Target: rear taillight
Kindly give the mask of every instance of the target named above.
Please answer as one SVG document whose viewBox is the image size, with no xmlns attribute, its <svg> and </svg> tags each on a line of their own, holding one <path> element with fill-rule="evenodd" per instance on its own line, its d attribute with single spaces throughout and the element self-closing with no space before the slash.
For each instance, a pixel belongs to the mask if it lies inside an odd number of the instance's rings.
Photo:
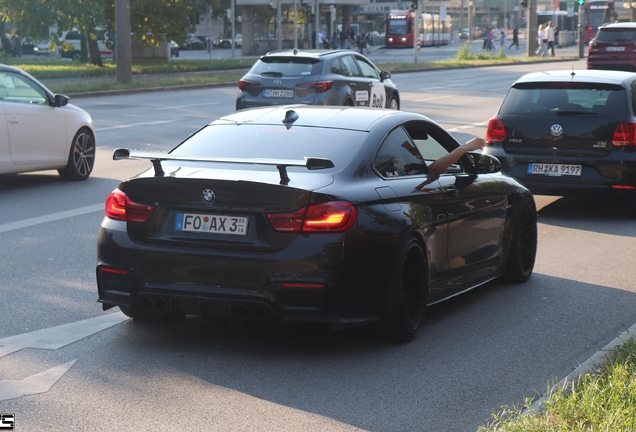
<svg viewBox="0 0 636 432">
<path fill-rule="evenodd" d="M 245 88 L 253 86 L 260 86 L 260 83 L 252 81 L 242 79 L 238 81 L 238 86 L 241 91 L 245 90 Z"/>
<path fill-rule="evenodd" d="M 106 199 L 105 208 L 105 214 L 109 219 L 131 222 L 146 222 L 150 217 L 155 209 L 156 207 L 132 202 L 125 193 L 119 189 L 115 189 Z"/>
<path fill-rule="evenodd" d="M 501 142 L 507 139 L 507 134 L 502 120 L 497 118 L 493 118 L 489 120 L 486 136 L 486 141 L 490 143 L 491 142 Z"/>
<path fill-rule="evenodd" d="M 298 84 L 297 87 L 308 88 L 315 88 L 317 93 L 321 93 L 326 91 L 330 89 L 333 85 L 333 81 L 316 81 L 318 82 L 313 82 Z"/>
<path fill-rule="evenodd" d="M 294 212 L 288 213 L 276 213 L 266 214 L 271 225 L 276 231 L 287 232 L 326 232 L 330 233 L 346 231 L 352 227 L 356 220 L 357 214 L 357 210 L 355 206 L 347 202 L 339 201 L 332 202 L 313 204 Z"/>
<path fill-rule="evenodd" d="M 612 142 L 614 146 L 636 146 L 636 139 L 635 135 L 636 129 L 636 123 L 632 122 L 625 122 L 619 124 L 616 129 L 612 138 Z"/>
</svg>

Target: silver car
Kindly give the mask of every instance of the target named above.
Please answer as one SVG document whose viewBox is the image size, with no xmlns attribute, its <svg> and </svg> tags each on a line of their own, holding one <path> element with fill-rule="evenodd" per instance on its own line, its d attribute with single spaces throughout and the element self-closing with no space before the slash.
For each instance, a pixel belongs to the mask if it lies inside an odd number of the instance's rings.
<svg viewBox="0 0 636 432">
<path fill-rule="evenodd" d="M 390 72 L 380 70 L 368 59 L 363 55 L 347 50 L 314 51 L 284 50 L 268 53 L 260 58 L 238 83 L 239 91 L 236 103 L 236 110 L 272 105 L 293 104 L 350 106 L 361 106 L 382 108 L 399 109 L 400 101 L 398 89 L 392 81 Z"/>
</svg>

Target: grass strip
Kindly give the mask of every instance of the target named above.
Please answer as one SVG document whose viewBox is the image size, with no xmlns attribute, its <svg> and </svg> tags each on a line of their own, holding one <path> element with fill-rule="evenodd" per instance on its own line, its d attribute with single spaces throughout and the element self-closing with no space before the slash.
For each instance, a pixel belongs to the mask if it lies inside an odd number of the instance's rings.
<svg viewBox="0 0 636 432">
<path fill-rule="evenodd" d="M 531 432 L 604 431 L 609 432 L 636 431 L 636 341 L 632 338 L 622 345 L 615 348 L 606 355 L 602 364 L 598 365 L 596 373 L 583 375 L 575 382 L 565 382 L 562 386 L 548 390 L 547 398 L 539 412 L 533 411 L 532 400 L 527 398 L 523 407 L 513 406 L 502 407 L 500 412 L 493 414 L 490 423 L 479 428 L 479 432 Z"/>
</svg>

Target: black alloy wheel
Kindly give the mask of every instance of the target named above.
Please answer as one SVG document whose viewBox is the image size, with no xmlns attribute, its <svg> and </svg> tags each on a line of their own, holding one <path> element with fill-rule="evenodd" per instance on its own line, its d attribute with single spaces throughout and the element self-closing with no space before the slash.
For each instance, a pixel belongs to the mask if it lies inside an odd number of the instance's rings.
<svg viewBox="0 0 636 432">
<path fill-rule="evenodd" d="M 59 175 L 64 179 L 69 180 L 84 180 L 89 177 L 93 169 L 96 151 L 94 138 L 90 130 L 83 128 L 78 131 L 73 140 L 71 147 L 67 165 L 64 169 L 58 170 Z"/>
<path fill-rule="evenodd" d="M 518 206 L 510 247 L 507 259 L 506 277 L 510 282 L 519 283 L 527 281 L 530 277 L 532 273 L 535 261 L 537 248 L 537 223 L 536 210 L 530 199 L 525 198 Z"/>
<path fill-rule="evenodd" d="M 427 265 L 424 252 L 420 242 L 415 238 L 410 238 L 402 249 L 394 270 L 391 284 L 389 288 L 385 314 L 385 323 L 391 339 L 397 342 L 408 342 L 414 338 L 424 318 L 426 309 Z"/>
</svg>

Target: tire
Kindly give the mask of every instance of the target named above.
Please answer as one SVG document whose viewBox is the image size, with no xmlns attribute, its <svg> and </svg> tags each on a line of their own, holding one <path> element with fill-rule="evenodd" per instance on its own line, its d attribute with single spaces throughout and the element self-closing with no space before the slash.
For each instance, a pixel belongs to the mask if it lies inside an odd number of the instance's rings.
<svg viewBox="0 0 636 432">
<path fill-rule="evenodd" d="M 81 58 L 81 53 L 79 52 L 74 52 L 71 57 L 73 62 L 79 62 Z"/>
<path fill-rule="evenodd" d="M 390 285 L 387 292 L 387 299 L 383 318 L 386 329 L 391 340 L 398 342 L 409 342 L 414 338 L 424 318 L 426 309 L 427 279 L 427 263 L 422 245 L 416 238 L 412 237 L 406 243 L 400 251 L 394 267 Z"/>
<path fill-rule="evenodd" d="M 518 205 L 514 217 L 514 223 L 512 237 L 507 259 L 505 276 L 508 281 L 515 283 L 521 283 L 527 281 L 531 276 L 535 262 L 537 246 L 537 223 L 536 210 L 534 205 L 530 199 L 526 198 Z"/>
<path fill-rule="evenodd" d="M 393 96 L 390 101 L 388 107 L 389 109 L 398 110 L 399 110 L 399 103 L 396 96 Z"/>
<path fill-rule="evenodd" d="M 83 128 L 78 131 L 73 139 L 69 154 L 67 165 L 64 169 L 58 170 L 59 175 L 66 180 L 86 180 L 90 175 L 94 165 L 96 147 L 94 137 L 91 131 L 87 128 Z"/>
</svg>

